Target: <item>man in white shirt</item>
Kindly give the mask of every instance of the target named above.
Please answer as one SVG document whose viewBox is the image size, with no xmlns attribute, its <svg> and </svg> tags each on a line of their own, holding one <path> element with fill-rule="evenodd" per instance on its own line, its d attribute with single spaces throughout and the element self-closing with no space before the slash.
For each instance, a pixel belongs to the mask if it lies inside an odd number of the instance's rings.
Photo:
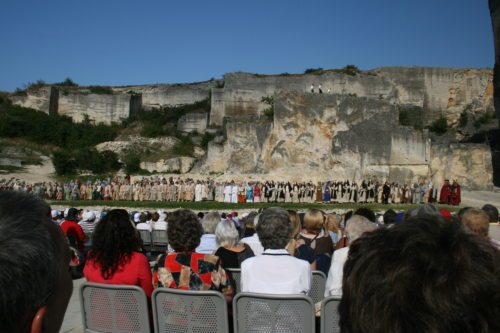
<svg viewBox="0 0 500 333">
<path fill-rule="evenodd" d="M 311 271 L 308 261 L 298 259 L 290 255 L 285 248 L 289 241 L 292 230 L 290 218 L 287 212 L 280 208 L 267 208 L 261 215 L 256 229 L 260 240 L 265 250 L 261 255 L 249 258 L 242 262 L 241 267 L 241 291 L 246 292 L 277 294 L 307 294 L 311 288 Z"/>
<path fill-rule="evenodd" d="M 252 250 L 255 256 L 256 255 L 261 255 L 264 250 L 264 249 L 260 241 L 257 233 L 255 232 L 252 236 L 246 237 L 241 239 L 240 242 L 247 244 Z M 255 228 L 258 224 L 260 214 L 259 214 L 255 216 L 254 221 L 254 226 Z"/>
<path fill-rule="evenodd" d="M 195 250 L 196 253 L 212 254 L 216 251 L 218 247 L 216 243 L 215 234 L 215 230 L 217 225 L 221 219 L 219 212 L 208 212 L 203 218 L 201 222 L 204 232 L 200 240 L 200 244 Z"/>
</svg>

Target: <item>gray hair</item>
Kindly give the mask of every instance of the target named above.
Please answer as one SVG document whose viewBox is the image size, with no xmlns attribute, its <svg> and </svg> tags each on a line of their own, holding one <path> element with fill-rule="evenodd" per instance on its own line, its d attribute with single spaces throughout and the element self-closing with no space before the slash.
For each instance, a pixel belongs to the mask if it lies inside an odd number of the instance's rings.
<svg viewBox="0 0 500 333">
<path fill-rule="evenodd" d="M 259 221 L 256 227 L 256 231 L 260 241 L 264 249 L 284 249 L 291 237 L 292 227 L 288 212 L 281 208 L 274 207 L 266 209 L 260 214 Z"/>
<path fill-rule="evenodd" d="M 201 222 L 203 229 L 205 234 L 214 234 L 217 225 L 221 220 L 220 214 L 217 212 L 208 212 L 203 218 Z"/>
<path fill-rule="evenodd" d="M 235 246 L 239 241 L 239 234 L 237 229 L 233 222 L 227 220 L 223 220 L 218 223 L 215 230 L 215 234 L 216 242 L 218 246 L 227 247 Z"/>
<path fill-rule="evenodd" d="M 351 243 L 357 239 L 362 236 L 363 233 L 372 231 L 377 229 L 377 225 L 369 221 L 366 217 L 359 215 L 354 215 L 347 221 L 347 225 L 345 229 L 348 238 Z"/>
</svg>

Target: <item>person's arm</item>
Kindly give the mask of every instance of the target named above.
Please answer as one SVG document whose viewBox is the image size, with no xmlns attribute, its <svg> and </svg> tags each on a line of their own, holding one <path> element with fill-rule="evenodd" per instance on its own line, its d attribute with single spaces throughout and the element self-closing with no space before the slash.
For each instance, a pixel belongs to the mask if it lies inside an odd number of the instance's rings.
<svg viewBox="0 0 500 333">
<path fill-rule="evenodd" d="M 342 294 L 342 286 L 343 268 L 344 262 L 343 260 L 339 260 L 339 256 L 340 250 L 333 252 L 332 262 L 329 271 L 325 287 L 325 297 L 334 295 L 339 296 Z"/>
<path fill-rule="evenodd" d="M 146 256 L 140 253 L 136 253 L 135 255 L 139 256 L 138 266 L 137 269 L 137 273 L 139 285 L 145 292 L 147 297 L 150 298 L 153 291 L 153 282 L 152 275 L 148 260 Z"/>
</svg>

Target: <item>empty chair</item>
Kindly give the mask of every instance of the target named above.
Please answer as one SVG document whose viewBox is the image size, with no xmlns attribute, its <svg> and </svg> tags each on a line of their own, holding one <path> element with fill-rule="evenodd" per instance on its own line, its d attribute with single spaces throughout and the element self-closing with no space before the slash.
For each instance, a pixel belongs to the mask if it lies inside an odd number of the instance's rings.
<svg viewBox="0 0 500 333">
<path fill-rule="evenodd" d="M 80 286 L 80 300 L 83 325 L 85 333 L 105 332 L 116 333 L 128 333 L 126 332 L 150 333 L 150 325 L 149 321 L 147 300 L 144 290 L 137 286 L 125 285 L 111 285 L 86 282 Z"/>
<path fill-rule="evenodd" d="M 143 243 L 144 244 L 142 244 L 145 250 L 149 252 L 152 252 L 154 248 L 153 245 L 151 232 L 148 230 L 138 230 Z"/>
<path fill-rule="evenodd" d="M 320 271 L 313 271 L 312 274 L 312 278 L 311 291 L 310 289 L 309 295 L 312 299 L 314 303 L 316 303 L 321 302 L 324 298 L 326 279 L 326 277 L 324 273 Z"/>
<path fill-rule="evenodd" d="M 238 293 L 240 290 L 241 271 L 241 269 L 237 268 L 236 268 L 227 268 L 226 270 L 231 274 L 234 281 L 234 285 L 235 293 Z"/>
<path fill-rule="evenodd" d="M 275 333 L 280 332 L 295 333 L 305 333 L 314 332 L 315 328 L 315 321 L 314 304 L 311 298 L 305 295 L 279 295 L 250 293 L 244 292 L 236 295 L 233 301 L 233 310 L 234 332 L 258 332 Z"/>
<path fill-rule="evenodd" d="M 331 296 L 324 299 L 321 304 L 321 333 L 340 333 L 339 319 L 338 306 L 340 302 L 340 298 L 336 296 Z"/>
<path fill-rule="evenodd" d="M 226 300 L 220 292 L 216 291 L 195 291 L 166 288 L 158 288 L 153 293 L 152 298 L 153 308 L 154 330 L 157 333 L 224 333 L 229 332 L 229 328 L 227 306 Z"/>
<path fill-rule="evenodd" d="M 168 248 L 168 240 L 167 231 L 165 230 L 153 230 L 151 234 L 152 238 L 153 247 L 155 252 L 166 252 Z"/>
</svg>

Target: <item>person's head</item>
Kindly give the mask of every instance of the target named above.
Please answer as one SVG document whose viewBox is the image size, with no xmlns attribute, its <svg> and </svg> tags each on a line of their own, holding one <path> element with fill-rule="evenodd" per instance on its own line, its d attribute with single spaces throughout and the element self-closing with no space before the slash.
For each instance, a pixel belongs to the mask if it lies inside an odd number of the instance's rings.
<svg viewBox="0 0 500 333">
<path fill-rule="evenodd" d="M 83 220 L 89 222 L 95 222 L 96 218 L 96 216 L 94 212 L 92 211 L 86 211 L 83 215 Z"/>
<path fill-rule="evenodd" d="M 315 233 L 319 233 L 323 227 L 324 225 L 325 219 L 324 214 L 321 210 L 315 209 L 310 209 L 305 213 L 304 218 L 304 228 L 308 231 L 306 232 Z"/>
<path fill-rule="evenodd" d="M 69 267 L 70 254 L 67 242 L 58 226 L 51 221 L 50 214 L 50 207 L 44 202 L 24 192 L 0 192 L 0 285 L 2 289 L 0 296 L 0 332 L 37 332 L 54 333 L 59 332 L 70 296 L 72 292 L 72 282 Z"/>
<path fill-rule="evenodd" d="M 334 214 L 326 214 L 326 229 L 329 231 L 336 233 L 339 231 L 341 219 L 338 215 Z"/>
<path fill-rule="evenodd" d="M 88 253 L 88 258 L 100 264 L 102 276 L 106 279 L 112 277 L 120 265 L 122 265 L 129 261 L 133 252 L 138 250 L 139 242 L 136 230 L 133 225 L 126 210 L 122 209 L 113 209 L 103 217 L 96 227 L 93 234 L 91 251 Z"/>
<path fill-rule="evenodd" d="M 284 249 L 291 238 L 292 227 L 289 215 L 286 210 L 279 208 L 267 208 L 260 214 L 258 223 L 256 227 L 256 231 L 260 241 L 264 249 Z"/>
<path fill-rule="evenodd" d="M 65 219 L 69 221 L 77 221 L 79 211 L 75 208 L 69 208 L 65 216 Z"/>
<path fill-rule="evenodd" d="M 489 222 L 498 222 L 499 220 L 499 213 L 498 209 L 494 206 L 490 204 L 485 204 L 482 208 L 482 210 L 486 212 L 488 214 L 489 218 Z"/>
<path fill-rule="evenodd" d="M 395 211 L 391 209 L 388 209 L 383 215 L 383 220 L 385 225 L 389 225 L 397 223 L 396 222 L 396 215 L 397 215 Z"/>
<path fill-rule="evenodd" d="M 157 212 L 153 212 L 151 215 L 151 221 L 156 222 L 159 220 L 160 216 L 161 215 Z"/>
<path fill-rule="evenodd" d="M 167 230 L 169 242 L 172 248 L 177 252 L 193 252 L 200 243 L 200 241 L 203 231 L 202 227 L 196 215 L 192 211 L 185 209 L 180 209 L 170 213 L 169 218 L 168 230 Z"/>
<path fill-rule="evenodd" d="M 373 210 L 370 209 L 365 207 L 359 207 L 354 213 L 354 215 L 358 215 L 366 217 L 369 221 L 374 222 L 376 222 L 376 216 Z"/>
<path fill-rule="evenodd" d="M 210 212 L 206 214 L 205 214 L 201 222 L 202 227 L 205 234 L 214 234 L 216 228 L 218 224 L 221 220 L 221 215 L 217 212 Z"/>
<path fill-rule="evenodd" d="M 341 331 L 357 333 L 368 332 L 374 333 L 397 332 L 500 332 L 500 308 L 498 304 L 500 297 L 500 253 L 486 240 L 464 232 L 457 223 L 444 223 L 438 216 L 429 215 L 424 217 L 419 216 L 393 228 L 382 228 L 368 234 L 351 244 L 348 258 L 343 269 L 342 297 L 339 308 Z"/>
<path fill-rule="evenodd" d="M 239 234 L 234 223 L 228 220 L 221 220 L 217 225 L 215 230 L 215 234 L 216 242 L 218 246 L 227 247 L 231 247 L 237 245 L 239 241 Z"/>
<path fill-rule="evenodd" d="M 300 232 L 302 228 L 301 225 L 300 218 L 296 211 L 292 210 L 287 210 L 288 213 L 290 218 L 292 229 L 291 238 L 294 239 L 297 237 Z"/>
<path fill-rule="evenodd" d="M 466 211 L 463 215 L 461 221 L 466 230 L 473 234 L 483 237 L 488 237 L 489 227 L 489 216 L 485 211 L 471 208 Z"/>
<path fill-rule="evenodd" d="M 369 232 L 377 229 L 377 225 L 369 221 L 366 217 L 359 215 L 353 215 L 347 222 L 347 224 L 345 228 L 345 232 L 350 244 L 353 242 L 366 232 Z"/>
</svg>

